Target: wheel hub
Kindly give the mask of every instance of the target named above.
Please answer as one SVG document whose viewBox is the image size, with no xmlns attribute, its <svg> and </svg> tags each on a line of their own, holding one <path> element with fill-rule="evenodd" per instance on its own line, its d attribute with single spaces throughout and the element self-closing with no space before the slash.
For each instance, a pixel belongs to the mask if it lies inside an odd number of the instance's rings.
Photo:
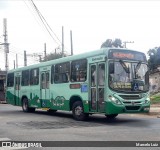
<svg viewBox="0 0 160 150">
<path fill-rule="evenodd" d="M 80 114 L 81 116 L 82 111 L 83 113 L 82 107 L 79 106 L 75 108 L 75 115 L 79 116 Z"/>
</svg>

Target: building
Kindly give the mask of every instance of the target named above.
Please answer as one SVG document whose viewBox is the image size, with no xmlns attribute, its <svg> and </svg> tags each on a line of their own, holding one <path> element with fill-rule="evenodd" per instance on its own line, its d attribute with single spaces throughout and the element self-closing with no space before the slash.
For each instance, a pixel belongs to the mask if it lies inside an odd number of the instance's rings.
<svg viewBox="0 0 160 150">
<path fill-rule="evenodd" d="M 7 72 L 5 71 L 1 71 L 0 69 L 0 103 L 5 103 L 6 102 L 5 97 L 5 90 L 6 76 Z"/>
<path fill-rule="evenodd" d="M 155 71 L 150 74 L 150 93 L 153 94 L 151 93 L 156 93 L 160 92 L 160 66 L 159 68 L 155 70 Z"/>
</svg>

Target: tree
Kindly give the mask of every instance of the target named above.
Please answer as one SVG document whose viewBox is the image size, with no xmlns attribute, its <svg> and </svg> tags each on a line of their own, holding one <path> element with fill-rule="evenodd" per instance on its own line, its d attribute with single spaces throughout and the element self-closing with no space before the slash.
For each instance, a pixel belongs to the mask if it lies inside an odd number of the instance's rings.
<svg viewBox="0 0 160 150">
<path fill-rule="evenodd" d="M 43 58 L 45 59 L 41 61 L 43 62 L 56 59 L 61 58 L 62 58 L 62 52 L 58 52 L 60 53 L 53 53 L 47 54 L 45 58 Z M 68 56 L 66 55 L 68 54 L 64 54 L 64 57 Z"/>
<path fill-rule="evenodd" d="M 115 40 L 109 39 L 108 39 L 104 42 L 102 43 L 101 48 L 110 47 L 115 47 L 119 48 L 117 47 L 123 48 L 121 39 L 116 38 Z"/>
<path fill-rule="evenodd" d="M 113 46 L 116 47 L 118 47 L 123 48 L 121 39 L 115 39 L 113 42 Z"/>
<path fill-rule="evenodd" d="M 155 47 L 151 49 L 149 49 L 149 51 L 147 53 L 149 56 L 148 62 L 150 70 L 153 71 L 156 69 L 157 69 L 158 65 L 160 65 L 160 47 Z"/>
<path fill-rule="evenodd" d="M 103 44 L 102 42 L 101 48 L 108 47 L 112 47 L 112 39 L 107 39 Z"/>
</svg>

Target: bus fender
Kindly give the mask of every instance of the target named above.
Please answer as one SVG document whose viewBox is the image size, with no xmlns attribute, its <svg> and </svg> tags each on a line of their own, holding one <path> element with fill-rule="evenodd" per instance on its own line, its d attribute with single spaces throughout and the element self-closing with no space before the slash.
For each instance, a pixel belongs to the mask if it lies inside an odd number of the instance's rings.
<svg viewBox="0 0 160 150">
<path fill-rule="evenodd" d="M 88 113 L 89 111 L 89 105 L 87 105 L 86 106 L 85 101 L 83 101 L 81 97 L 79 95 L 75 95 L 71 97 L 69 103 L 70 110 L 72 110 L 72 108 L 73 104 L 77 101 L 81 101 L 83 104 L 83 108 L 85 113 Z"/>
</svg>

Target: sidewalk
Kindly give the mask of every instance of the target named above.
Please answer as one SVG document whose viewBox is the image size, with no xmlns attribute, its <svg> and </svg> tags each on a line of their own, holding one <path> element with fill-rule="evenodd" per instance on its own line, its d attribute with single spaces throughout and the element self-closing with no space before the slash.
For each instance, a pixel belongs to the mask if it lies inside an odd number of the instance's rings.
<svg viewBox="0 0 160 150">
<path fill-rule="evenodd" d="M 156 117 L 159 118 L 160 118 L 160 104 L 152 104 L 150 108 L 150 111 L 148 115 L 158 116 Z"/>
</svg>

